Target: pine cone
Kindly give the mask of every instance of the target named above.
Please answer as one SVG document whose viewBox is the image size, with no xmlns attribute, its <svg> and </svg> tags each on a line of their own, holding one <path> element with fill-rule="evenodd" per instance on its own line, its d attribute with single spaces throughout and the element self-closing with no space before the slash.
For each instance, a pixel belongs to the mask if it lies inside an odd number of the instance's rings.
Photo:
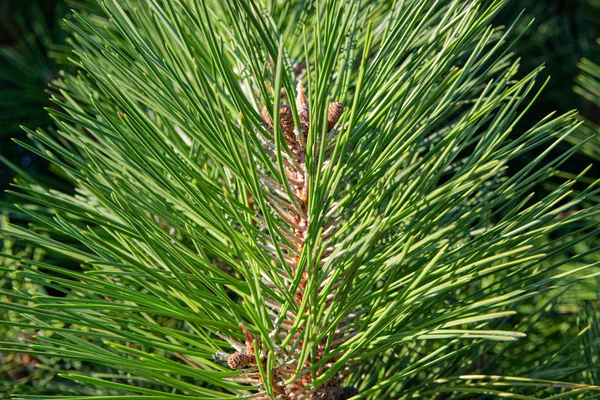
<svg viewBox="0 0 600 400">
<path fill-rule="evenodd" d="M 245 354 L 239 352 L 235 352 L 228 357 L 227 363 L 231 369 L 239 369 L 243 368 L 247 366 L 252 366 L 257 365 L 255 357 Z"/>
<path fill-rule="evenodd" d="M 334 103 L 330 103 L 328 111 L 328 123 L 327 132 L 331 131 L 333 129 L 340 118 L 344 110 L 344 109 L 343 105 L 339 102 L 332 102 Z"/>
</svg>

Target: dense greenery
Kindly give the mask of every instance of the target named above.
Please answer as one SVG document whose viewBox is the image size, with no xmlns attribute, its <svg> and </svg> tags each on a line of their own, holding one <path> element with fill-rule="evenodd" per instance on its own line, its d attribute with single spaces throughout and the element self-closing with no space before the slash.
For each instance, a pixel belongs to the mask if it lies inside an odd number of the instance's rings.
<svg viewBox="0 0 600 400">
<path fill-rule="evenodd" d="M 52 86 L 54 106 L 48 109 L 57 129 L 25 129 L 31 140 L 17 143 L 51 163 L 68 188 L 29 176 L 20 177 L 12 193 L 20 199 L 16 219 L 32 223 L 3 226 L 2 305 L 6 338 L 0 350 L 14 363 L 32 361 L 52 384 L 25 378 L 15 393 L 65 396 L 72 395 L 216 398 L 382 398 L 592 398 L 597 390 L 600 321 L 597 312 L 597 182 L 584 170 L 570 175 L 560 172 L 566 162 L 583 153 L 592 156 L 575 112 L 527 119 L 536 98 L 549 91 L 540 66 L 524 71 L 515 55 L 523 20 L 499 28 L 497 18 L 511 14 L 508 1 L 268 1 L 108 0 L 98 4 L 83 1 L 68 20 L 72 64 Z M 585 61 L 580 86 L 591 98 L 599 93 L 591 82 L 598 69 Z"/>
</svg>

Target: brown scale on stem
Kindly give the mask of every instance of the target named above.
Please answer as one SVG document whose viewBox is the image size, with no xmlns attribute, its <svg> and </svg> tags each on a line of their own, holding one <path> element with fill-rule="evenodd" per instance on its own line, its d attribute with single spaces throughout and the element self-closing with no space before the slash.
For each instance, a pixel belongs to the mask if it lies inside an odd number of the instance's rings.
<svg viewBox="0 0 600 400">
<path fill-rule="evenodd" d="M 298 94 L 296 103 L 298 110 L 299 117 L 301 128 L 302 139 L 305 144 L 307 139 L 310 121 L 310 117 L 309 106 L 308 102 L 302 82 L 298 82 Z"/>
<path fill-rule="evenodd" d="M 301 266 L 300 262 L 310 221 L 307 209 L 308 199 L 308 172 L 305 164 L 307 139 L 311 119 L 308 99 L 302 81 L 298 81 L 296 103 L 300 127 L 295 125 L 291 107 L 285 103 L 279 107 L 279 125 L 290 154 L 282 153 L 284 175 L 291 193 L 275 179 L 259 173 L 259 178 L 265 190 L 268 205 L 290 228 L 282 230 L 281 235 L 287 243 L 277 243 L 277 239 L 265 235 L 266 243 L 259 243 L 272 260 L 280 260 L 272 241 L 282 250 L 288 273 L 283 268 L 276 272 L 282 275 L 286 282 L 292 282 L 300 276 L 299 284 L 293 297 L 297 307 L 301 306 L 309 279 L 308 267 Z M 302 335 L 304 328 L 300 328 L 293 336 L 288 349 L 275 348 L 275 366 L 269 373 L 271 377 L 271 386 L 277 399 L 288 400 L 314 399 L 333 400 L 347 399 L 358 393 L 354 387 L 342 387 L 341 383 L 349 370 L 342 370 L 316 391 L 309 391 L 315 376 L 309 370 L 312 364 L 311 357 L 302 366 L 302 373 L 294 378 L 299 366 L 295 359 L 299 356 L 304 343 Z M 227 364 L 234 369 L 248 368 L 243 376 L 237 376 L 236 381 L 251 384 L 264 384 L 258 372 L 257 359 L 266 369 L 266 357 L 262 352 L 262 343 L 241 324 L 246 344 L 238 344 L 235 353 L 227 356 Z M 277 149 L 274 140 L 267 139 L 269 134 L 273 135 L 274 124 L 268 108 L 264 105 L 260 111 L 263 120 L 262 125 L 268 135 L 261 134 L 261 143 L 265 151 L 272 159 L 273 165 L 277 165 L 277 153 L 284 149 Z M 330 347 L 326 347 L 327 337 L 315 346 L 317 362 L 354 332 L 350 321 L 344 322 L 329 341 Z M 327 131 L 327 142 L 336 136 L 338 122 L 344 110 L 342 103 L 334 102 L 328 106 Z M 274 341 L 286 336 L 294 327 L 297 316 L 288 310 L 285 317 L 271 336 Z M 328 239 L 335 231 L 336 220 L 331 217 L 336 207 L 335 202 L 326 213 L 320 236 L 323 241 Z M 267 299 L 266 303 L 272 310 L 269 314 L 275 325 L 282 306 L 273 299 Z M 319 260 L 314 261 L 321 266 L 336 248 L 329 245 Z M 319 375 L 325 373 L 340 355 L 328 358 L 328 363 L 316 370 Z M 258 399 L 269 399 L 265 392 L 260 391 Z M 268 287 L 276 287 L 267 278 L 263 278 Z M 327 296 L 326 302 L 331 302 L 334 296 Z M 257 215 L 257 220 L 264 224 L 264 219 Z M 297 310 L 297 314 L 306 313 L 305 309 Z M 337 281 L 332 287 L 334 291 L 339 285 Z"/>
</svg>

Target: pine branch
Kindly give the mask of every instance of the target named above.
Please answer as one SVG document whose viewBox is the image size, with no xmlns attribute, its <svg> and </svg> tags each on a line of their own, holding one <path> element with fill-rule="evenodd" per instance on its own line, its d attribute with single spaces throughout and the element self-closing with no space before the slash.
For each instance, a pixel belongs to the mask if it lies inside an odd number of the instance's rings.
<svg viewBox="0 0 600 400">
<path fill-rule="evenodd" d="M 20 208 L 37 223 L 29 229 L 7 226 L 5 233 L 45 249 L 59 260 L 75 260 L 81 268 L 66 268 L 55 262 L 20 259 L 19 277 L 59 291 L 62 296 L 22 292 L 17 303 L 3 302 L 1 307 L 23 315 L 18 323 L 54 333 L 50 336 L 36 334 L 27 344 L 3 344 L 7 351 L 54 356 L 118 368 L 116 379 L 66 373 L 68 379 L 112 390 L 113 397 L 130 394 L 159 397 L 291 399 L 404 398 L 490 394 L 505 396 L 504 389 L 557 388 L 584 395 L 597 387 L 525 376 L 518 379 L 476 367 L 478 351 L 492 354 L 496 343 L 527 341 L 518 308 L 538 295 L 597 276 L 596 264 L 568 254 L 583 238 L 595 235 L 598 206 L 584 203 L 598 194 L 597 182 L 574 194 L 573 187 L 579 176 L 536 198 L 531 195 L 581 148 L 571 147 L 549 158 L 579 125 L 573 113 L 546 118 L 524 130 L 521 123 L 546 83 L 539 84 L 540 67 L 519 79 L 519 62 L 510 55 L 512 26 L 504 30 L 491 27 L 505 1 L 421 2 L 351 1 L 261 3 L 241 1 L 161 1 L 107 0 L 68 21 L 77 74 L 64 74 L 52 97 L 58 109 L 48 110 L 58 127 L 57 134 L 28 130 L 35 144 L 22 143 L 60 169 L 76 189 L 75 195 L 24 182 L 16 190 L 23 201 L 53 208 Z M 571 261 L 582 261 L 578 269 L 567 268 Z"/>
</svg>

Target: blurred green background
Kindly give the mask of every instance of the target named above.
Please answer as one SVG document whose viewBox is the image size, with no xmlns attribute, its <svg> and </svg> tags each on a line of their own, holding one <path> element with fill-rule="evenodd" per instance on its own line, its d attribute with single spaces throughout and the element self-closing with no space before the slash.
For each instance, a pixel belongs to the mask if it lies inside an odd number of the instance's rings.
<svg viewBox="0 0 600 400">
<path fill-rule="evenodd" d="M 35 129 L 39 127 L 46 127 L 52 123 L 44 108 L 49 106 L 47 87 L 50 82 L 57 77 L 67 54 L 65 43 L 67 34 L 63 27 L 63 18 L 69 13 L 69 7 L 63 1 L 45 0 L 26 1 L 4 0 L 0 2 L 0 153 L 6 163 L 0 164 L 0 186 L 4 192 L 13 178 L 15 172 L 5 164 L 9 162 L 33 174 L 47 174 L 47 165 L 42 160 L 14 143 L 12 138 L 23 138 L 25 134 L 19 126 L 23 125 Z"/>
</svg>

